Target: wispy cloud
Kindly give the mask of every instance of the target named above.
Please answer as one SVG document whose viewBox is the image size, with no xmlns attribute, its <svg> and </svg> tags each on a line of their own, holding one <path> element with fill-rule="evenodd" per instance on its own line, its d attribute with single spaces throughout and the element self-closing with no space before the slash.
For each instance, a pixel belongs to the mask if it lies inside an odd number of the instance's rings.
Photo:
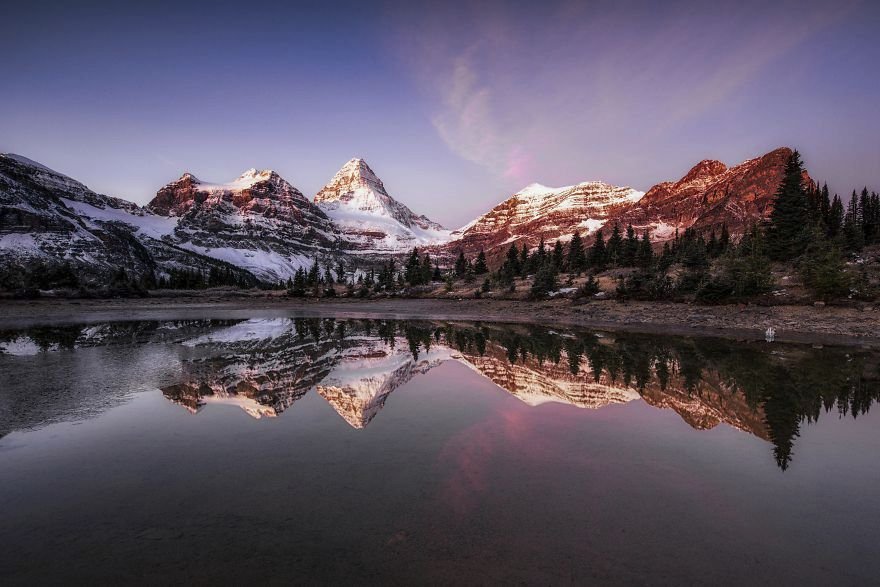
<svg viewBox="0 0 880 587">
<path fill-rule="evenodd" d="M 774 7 L 732 5 L 711 10 L 672 4 L 659 14 L 637 4 L 603 6 L 564 2 L 548 7 L 506 10 L 493 3 L 476 14 L 463 11 L 414 28 L 419 34 L 405 37 L 400 49 L 434 105 L 430 116 L 435 131 L 452 152 L 487 169 L 507 185 L 549 180 L 586 179 L 584 173 L 604 173 L 613 159 L 625 161 L 637 153 L 656 151 L 659 142 L 694 120 L 723 113 L 768 67 L 846 13 L 846 9 L 821 3 Z"/>
<path fill-rule="evenodd" d="M 514 133 L 523 131 L 521 127 L 505 126 L 497 118 L 497 105 L 493 104 L 493 92 L 485 80 L 481 78 L 473 63 L 473 53 L 479 49 L 474 48 L 454 59 L 451 71 L 441 85 L 444 90 L 441 95 L 441 103 L 432 120 L 433 126 L 450 149 L 467 160 L 484 166 L 506 179 L 520 183 L 528 179 L 532 169 L 533 157 L 526 145 L 518 143 Z"/>
</svg>

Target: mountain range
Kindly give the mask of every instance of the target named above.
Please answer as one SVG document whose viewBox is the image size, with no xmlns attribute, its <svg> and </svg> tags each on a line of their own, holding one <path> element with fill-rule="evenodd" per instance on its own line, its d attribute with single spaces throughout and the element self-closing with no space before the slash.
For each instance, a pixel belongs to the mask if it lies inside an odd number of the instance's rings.
<svg viewBox="0 0 880 587">
<path fill-rule="evenodd" d="M 593 180 L 556 189 L 533 183 L 457 230 L 449 230 L 396 200 L 364 159 L 351 158 L 311 200 L 273 170 L 250 169 L 228 183 L 206 182 L 189 173 L 160 188 L 146 207 L 92 191 L 83 184 L 34 161 L 15 154 L 0 155 L 0 257 L 9 272 L 24 271 L 35 263 L 53 264 L 70 263 L 84 280 L 100 282 L 119 268 L 133 275 L 166 275 L 173 271 L 226 271 L 246 282 L 274 283 L 289 278 L 300 267 L 309 267 L 317 257 L 324 265 L 366 266 L 422 247 L 446 263 L 461 251 L 472 257 L 484 249 L 492 264 L 514 243 L 534 247 L 542 238 L 548 243 L 567 241 L 576 230 L 590 243 L 600 229 L 607 235 L 615 223 L 648 231 L 653 242 L 669 240 L 678 232 L 692 227 L 703 230 L 718 229 L 725 222 L 733 235 L 768 216 L 791 149 L 781 148 L 730 168 L 718 161 L 702 160 L 678 181 L 657 183 L 646 192 Z"/>
</svg>

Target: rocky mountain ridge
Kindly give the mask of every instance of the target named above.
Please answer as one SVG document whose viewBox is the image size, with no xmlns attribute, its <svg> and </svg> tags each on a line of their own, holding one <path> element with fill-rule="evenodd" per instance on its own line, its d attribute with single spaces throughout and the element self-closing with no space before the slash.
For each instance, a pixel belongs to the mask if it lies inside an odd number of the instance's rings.
<svg viewBox="0 0 880 587">
<path fill-rule="evenodd" d="M 772 209 L 774 195 L 782 179 L 785 165 L 792 153 L 791 149 L 783 147 L 729 168 L 718 160 L 702 160 L 676 182 L 663 182 L 654 186 L 637 202 L 612 220 L 624 226 L 631 224 L 639 231 L 647 229 L 655 242 L 673 239 L 676 228 L 681 232 L 688 228 L 703 229 L 719 229 L 724 222 L 732 234 L 740 234 L 752 224 L 768 218 Z M 603 227 L 607 236 L 612 227 L 609 221 Z M 805 172 L 804 183 L 813 182 Z"/>
<path fill-rule="evenodd" d="M 461 251 L 472 257 L 484 249 L 491 262 L 500 258 L 513 243 L 535 247 L 540 239 L 567 241 L 576 230 L 589 243 L 600 229 L 608 233 L 615 223 L 648 231 L 655 242 L 672 238 L 677 230 L 718 228 L 724 222 L 734 236 L 769 215 L 790 149 L 781 148 L 729 168 L 718 160 L 702 160 L 678 181 L 658 183 L 646 192 L 594 181 L 554 189 L 533 183 L 454 232 L 446 229 L 391 197 L 382 181 L 362 158 L 349 160 L 311 200 L 275 171 L 250 169 L 229 183 L 206 183 L 189 172 L 161 188 L 146 207 L 95 193 L 79 182 L 18 155 L 0 155 L 0 257 L 20 267 L 32 262 L 69 263 L 84 269 L 84 275 L 101 276 L 121 268 L 135 275 L 166 275 L 173 270 L 207 271 L 212 265 L 231 267 L 267 284 L 289 279 L 298 268 L 309 268 L 317 257 L 325 267 L 343 259 L 348 266 L 369 264 L 408 253 L 413 247 L 424 248 L 446 263 Z"/>
<path fill-rule="evenodd" d="M 163 187 L 146 207 L 150 212 L 177 221 L 169 238 L 181 246 L 210 257 L 215 257 L 242 267 L 269 283 L 290 278 L 299 267 L 310 265 L 315 257 L 329 255 L 337 246 L 337 231 L 323 211 L 274 171 L 250 169 L 231 182 L 223 184 L 205 183 L 189 173 Z"/>
<path fill-rule="evenodd" d="M 619 187 L 596 181 L 591 181 L 560 188 L 552 188 L 538 184 L 532 184 L 521 190 L 465 226 L 453 232 L 447 248 L 458 248 L 472 253 L 481 249 L 490 253 L 515 242 L 536 246 L 542 237 L 549 242 L 557 240 L 567 241 L 576 230 L 584 236 L 593 233 L 609 220 L 638 201 L 644 193 L 629 187 Z"/>
<path fill-rule="evenodd" d="M 227 269 L 246 274 L 256 281 L 249 273 L 177 246 L 169 237 L 173 233 L 174 223 L 130 202 L 96 193 L 71 178 L 21 156 L 5 154 L 0 156 L 0 255 L 5 271 L 2 277 L 13 283 L 17 275 L 36 265 L 47 266 L 66 263 L 82 278 L 106 283 L 109 277 L 123 271 L 134 277 L 179 270 L 206 272 L 212 269 Z"/>
</svg>

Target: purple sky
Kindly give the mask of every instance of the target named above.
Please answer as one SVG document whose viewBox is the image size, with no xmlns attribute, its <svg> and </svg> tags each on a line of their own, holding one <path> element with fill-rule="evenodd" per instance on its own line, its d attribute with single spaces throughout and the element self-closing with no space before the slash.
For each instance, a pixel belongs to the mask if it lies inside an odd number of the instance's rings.
<svg viewBox="0 0 880 587">
<path fill-rule="evenodd" d="M 658 9 L 655 2 L 491 2 L 417 6 L 412 2 L 217 3 L 149 2 L 137 7 L 115 2 L 43 2 L 36 0 L 4 5 L 0 94 L 0 150 L 20 153 L 79 179 L 97 191 L 146 203 L 161 186 L 187 170 L 204 179 L 226 182 L 250 167 L 273 168 L 310 197 L 352 156 L 365 157 L 394 197 L 449 227 L 459 226 L 532 181 L 558 186 L 595 179 L 645 190 L 658 181 L 680 178 L 698 160 L 715 157 L 731 165 L 785 144 L 801 149 L 811 174 L 842 194 L 865 185 L 880 190 L 880 3 L 874 2 L 668 2 Z"/>
</svg>

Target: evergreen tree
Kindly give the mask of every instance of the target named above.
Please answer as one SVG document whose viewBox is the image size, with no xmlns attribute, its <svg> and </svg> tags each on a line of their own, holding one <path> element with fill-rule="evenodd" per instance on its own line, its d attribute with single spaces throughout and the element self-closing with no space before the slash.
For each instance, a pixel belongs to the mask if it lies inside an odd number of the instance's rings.
<svg viewBox="0 0 880 587">
<path fill-rule="evenodd" d="M 534 297 L 543 297 L 557 288 L 557 272 L 552 260 L 545 257 L 544 261 L 536 273 L 531 289 L 531 295 Z"/>
<path fill-rule="evenodd" d="M 669 241 L 664 242 L 662 251 L 657 263 L 657 268 L 660 273 L 665 273 L 675 261 L 675 257 L 673 253 Z"/>
<path fill-rule="evenodd" d="M 730 235 L 726 221 L 721 226 L 721 232 L 718 245 L 719 251 L 720 253 L 724 253 L 727 251 L 730 244 Z"/>
<path fill-rule="evenodd" d="M 645 230 L 642 237 L 638 245 L 638 251 L 636 257 L 636 263 L 639 267 L 646 268 L 650 267 L 653 262 L 653 251 L 647 229 Z"/>
<path fill-rule="evenodd" d="M 552 256 L 552 262 L 556 271 L 559 272 L 563 270 L 564 263 L 565 259 L 564 250 L 561 241 L 557 240 L 554 246 Z"/>
<path fill-rule="evenodd" d="M 586 255 L 581 237 L 579 231 L 575 231 L 569 244 L 568 257 L 568 270 L 572 273 L 580 274 L 586 267 Z"/>
<path fill-rule="evenodd" d="M 529 253 L 527 245 L 524 241 L 523 243 L 520 252 L 519 264 L 520 268 L 520 276 L 521 274 L 524 278 L 528 272 L 529 266 Z"/>
<path fill-rule="evenodd" d="M 843 229 L 845 213 L 845 209 L 839 196 L 835 194 L 832 200 L 826 222 L 827 233 L 828 237 L 834 239 L 842 233 Z"/>
<path fill-rule="evenodd" d="M 596 235 L 594 243 L 590 250 L 589 259 L 589 266 L 597 271 L 602 271 L 607 266 L 608 256 L 602 231 L 600 229 Z"/>
<path fill-rule="evenodd" d="M 617 266 L 620 262 L 623 251 L 623 239 L 620 230 L 619 224 L 615 223 L 611 236 L 608 242 L 606 259 L 609 266 Z"/>
<path fill-rule="evenodd" d="M 822 239 L 820 234 L 811 241 L 806 250 L 799 266 L 799 271 L 803 279 L 804 284 L 818 297 L 823 300 L 846 296 L 849 292 L 851 283 L 848 275 L 845 270 L 844 259 L 839 250 L 827 240 Z"/>
<path fill-rule="evenodd" d="M 511 244 L 507 254 L 506 259 L 502 268 L 502 272 L 510 276 L 511 280 L 515 276 L 521 274 L 520 257 L 519 250 L 515 244 Z"/>
<path fill-rule="evenodd" d="M 864 188 L 859 196 L 858 203 L 863 234 L 865 243 L 868 244 L 872 241 L 871 234 L 873 232 L 871 204 L 867 188 Z"/>
<path fill-rule="evenodd" d="M 421 263 L 418 248 L 414 246 L 405 266 L 405 280 L 412 286 L 416 286 L 422 284 L 422 278 Z"/>
<path fill-rule="evenodd" d="M 309 287 L 313 287 L 317 285 L 320 277 L 320 267 L 317 259 L 315 259 L 307 275 L 306 280 L 306 285 Z"/>
<path fill-rule="evenodd" d="M 809 201 L 803 185 L 803 165 L 799 153 L 794 151 L 786 164 L 784 176 L 776 193 L 767 231 L 767 245 L 771 258 L 778 260 L 790 260 L 800 255 L 806 246 L 810 220 Z"/>
<path fill-rule="evenodd" d="M 854 191 L 848 204 L 844 220 L 843 231 L 846 249 L 850 251 L 860 251 L 864 246 L 864 235 L 863 224 L 859 207 L 858 197 L 855 191 Z"/>
<path fill-rule="evenodd" d="M 474 266 L 474 273 L 478 275 L 482 275 L 488 273 L 488 269 L 485 252 L 481 249 L 477 257 L 476 262 Z"/>
<path fill-rule="evenodd" d="M 306 292 L 306 274 L 303 268 L 299 267 L 295 273 L 290 290 L 290 295 L 297 297 L 304 297 Z"/>
<path fill-rule="evenodd" d="M 639 244 L 633 226 L 629 224 L 626 231 L 626 239 L 624 243 L 622 259 L 621 265 L 629 267 L 634 266 Z"/>
<path fill-rule="evenodd" d="M 464 251 L 460 251 L 459 255 L 455 263 L 454 268 L 456 277 L 463 277 L 467 269 L 467 261 L 464 255 Z"/>
<path fill-rule="evenodd" d="M 827 184 L 826 182 L 820 190 L 819 201 L 821 222 L 827 233 L 831 209 L 831 201 Z"/>
<path fill-rule="evenodd" d="M 718 241 L 714 229 L 710 232 L 710 237 L 707 243 L 707 253 L 711 259 L 720 254 L 720 249 Z"/>
<path fill-rule="evenodd" d="M 422 284 L 430 284 L 432 280 L 433 273 L 431 260 L 429 254 L 426 253 L 422 258 L 421 269 L 421 280 Z"/>
</svg>

